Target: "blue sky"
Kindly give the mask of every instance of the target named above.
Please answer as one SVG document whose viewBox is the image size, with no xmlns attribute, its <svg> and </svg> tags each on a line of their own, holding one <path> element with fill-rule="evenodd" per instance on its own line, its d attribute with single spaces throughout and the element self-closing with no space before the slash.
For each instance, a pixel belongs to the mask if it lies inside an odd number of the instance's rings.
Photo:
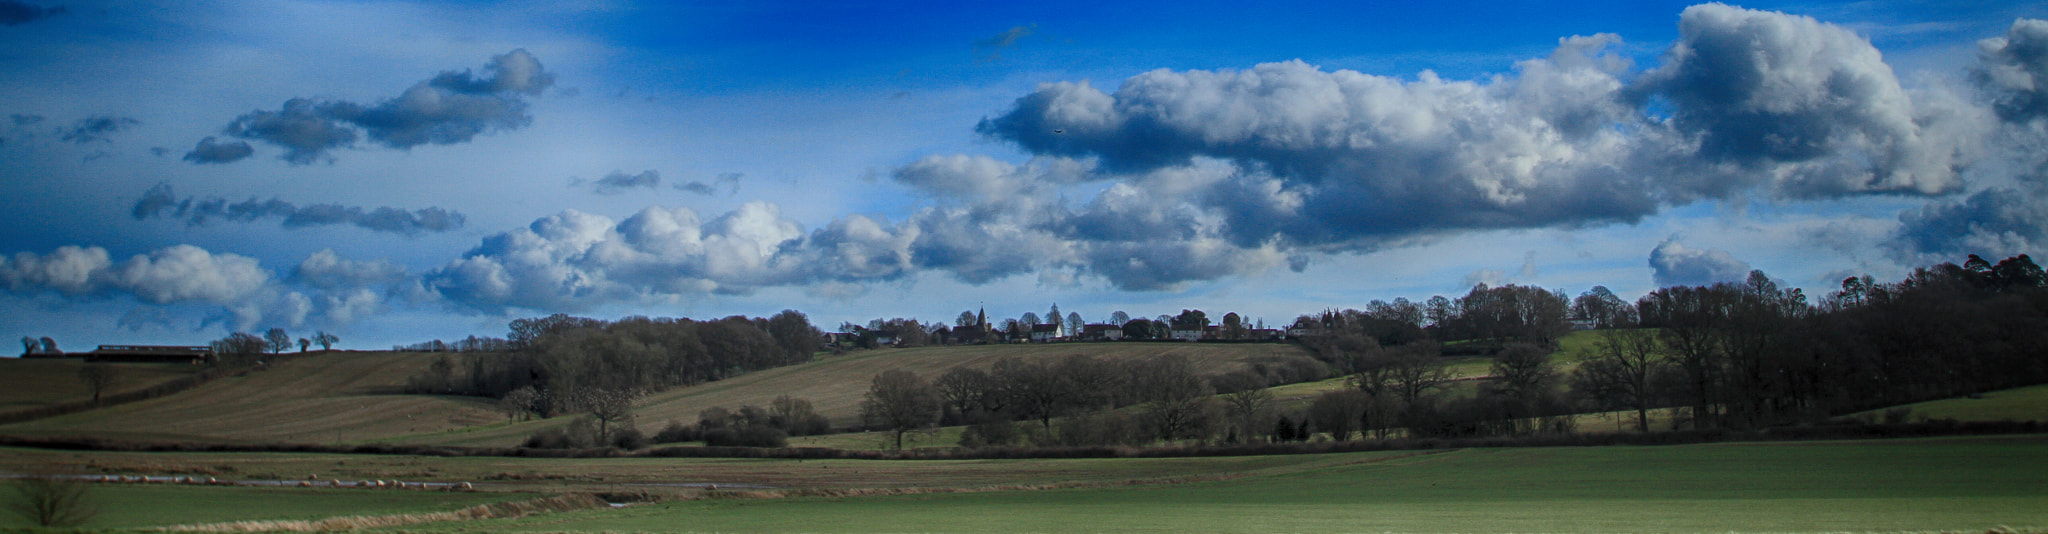
<svg viewBox="0 0 2048 534">
<path fill-rule="evenodd" d="M 330 331 L 351 348 L 501 334 L 508 319 L 552 313 L 710 317 L 801 309 L 822 327 L 886 316 L 942 321 L 979 306 L 1006 318 L 1059 306 L 1096 322 L 1119 310 L 1145 317 L 1196 308 L 1283 323 L 1300 313 L 1463 292 L 1476 282 L 1534 284 L 1575 295 L 1599 283 L 1629 298 L 1667 283 L 1706 283 L 1759 269 L 1818 298 L 1851 273 L 1891 279 L 1935 261 L 2036 252 L 2047 237 L 2048 7 L 2021 2 L 1686 3 L 1028 3 L 966 6 L 955 3 L 261 2 L 180 3 L 0 0 L 0 169 L 0 331 L 55 338 L 69 350 L 105 343 L 199 343 L 235 330 Z"/>
</svg>

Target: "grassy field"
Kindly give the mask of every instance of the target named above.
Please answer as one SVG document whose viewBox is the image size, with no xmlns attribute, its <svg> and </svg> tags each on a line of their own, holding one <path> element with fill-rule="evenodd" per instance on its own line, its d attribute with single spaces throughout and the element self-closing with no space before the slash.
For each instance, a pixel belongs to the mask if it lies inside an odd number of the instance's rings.
<svg viewBox="0 0 2048 534">
<path fill-rule="evenodd" d="M 290 359 L 240 377 L 217 379 L 188 391 L 156 399 L 75 414 L 0 427 L 0 432 L 16 435 L 85 435 L 117 439 L 183 439 L 225 441 L 272 441 L 318 443 L 354 442 L 473 426 L 503 419 L 482 399 L 398 394 L 400 384 L 432 362 L 432 355 L 376 352 L 353 353 L 337 352 Z"/>
<path fill-rule="evenodd" d="M 443 531 L 654 532 L 1020 532 L 1116 531 L 1147 532 L 1739 532 L 1985 531 L 2000 526 L 2039 530 L 2048 520 L 2048 436 L 1848 442 L 1721 444 L 1656 447 L 1613 447 L 1456 450 L 1417 455 L 1363 454 L 1317 455 L 1330 461 L 1246 471 L 1241 478 L 1190 483 L 1004 492 L 692 501 L 427 527 Z M 1103 463 L 1140 464 L 1156 460 L 1123 459 Z"/>
<path fill-rule="evenodd" d="M 1908 420 L 1933 419 L 1952 419 L 1962 421 L 2048 421 L 2048 385 L 2033 386 L 1983 393 L 1977 398 L 1962 397 L 1929 401 L 1896 407 L 1911 409 Z M 1894 408 L 1886 408 L 1853 414 L 1849 417 L 1864 417 L 1882 420 L 1883 412 Z"/>
<path fill-rule="evenodd" d="M 85 363 L 80 359 L 72 358 L 25 359 L 0 358 L 0 382 L 7 386 L 0 388 L 0 412 L 90 400 L 93 394 L 79 377 L 79 371 Z M 111 394 L 140 389 L 198 371 L 203 367 L 186 364 L 108 364 L 117 369 L 116 379 L 111 387 L 102 394 Z"/>
</svg>

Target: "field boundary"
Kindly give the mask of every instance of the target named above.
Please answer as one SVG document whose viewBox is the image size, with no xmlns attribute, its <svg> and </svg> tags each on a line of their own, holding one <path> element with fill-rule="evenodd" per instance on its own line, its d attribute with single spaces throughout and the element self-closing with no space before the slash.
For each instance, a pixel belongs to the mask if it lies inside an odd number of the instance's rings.
<svg viewBox="0 0 2048 534">
<path fill-rule="evenodd" d="M 312 520 L 259 520 L 171 526 L 151 530 L 167 532 L 320 532 L 390 527 L 434 522 L 516 518 L 541 513 L 552 513 L 609 507 L 608 502 L 589 494 L 569 494 L 525 501 L 490 503 L 449 511 L 375 516 L 351 516 Z"/>
<path fill-rule="evenodd" d="M 350 445 L 120 441 L 85 437 L 55 437 L 43 438 L 0 435 L 0 446 L 48 449 L 135 452 L 270 452 L 434 456 L 448 457 L 471 456 L 559 458 L 602 458 L 607 457 L 908 460 L 1213 457 L 1445 449 L 1634 445 L 1638 446 L 1730 442 L 1812 441 L 2048 433 L 2048 426 L 2036 421 L 1962 422 L 1941 420 L 1916 423 L 1876 424 L 1848 424 L 1741 431 L 1719 429 L 1659 432 L 1643 434 L 1582 434 L 1479 438 L 1432 438 L 1334 442 L 1144 447 L 1096 447 L 868 450 L 817 448 L 673 447 L 633 451 L 610 448 L 576 449 L 549 449 L 373 444 Z"/>
<path fill-rule="evenodd" d="M 142 389 L 106 395 L 97 402 L 88 400 L 0 413 L 0 425 L 28 422 L 48 418 L 159 398 L 186 391 L 216 379 L 232 376 L 240 376 L 250 371 L 246 368 L 235 370 L 215 367 L 168 380 Z"/>
</svg>

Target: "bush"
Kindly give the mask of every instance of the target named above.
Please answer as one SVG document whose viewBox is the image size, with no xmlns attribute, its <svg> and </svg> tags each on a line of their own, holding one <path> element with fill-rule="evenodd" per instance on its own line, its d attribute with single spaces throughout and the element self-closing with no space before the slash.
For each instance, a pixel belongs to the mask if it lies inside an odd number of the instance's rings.
<svg viewBox="0 0 2048 534">
<path fill-rule="evenodd" d="M 8 503 L 8 509 L 37 525 L 49 527 L 66 527 L 78 525 L 92 518 L 99 511 L 92 505 L 89 493 L 90 486 L 81 480 L 51 476 L 29 476 L 13 481 L 14 499 Z"/>
<path fill-rule="evenodd" d="M 736 429 L 730 427 L 713 429 L 704 432 L 702 437 L 707 447 L 762 447 L 777 448 L 786 446 L 788 435 L 781 430 L 763 425 L 750 425 Z"/>
<path fill-rule="evenodd" d="M 610 446 L 625 450 L 637 450 L 645 448 L 649 445 L 650 441 L 638 428 L 629 427 L 616 431 L 611 438 Z"/>
<path fill-rule="evenodd" d="M 1008 446 L 1019 442 L 1020 435 L 1014 423 L 997 417 L 988 417 L 964 430 L 959 441 L 960 446 L 970 448 L 977 448 L 991 446 Z"/>
<path fill-rule="evenodd" d="M 671 419 L 663 429 L 654 435 L 653 442 L 658 443 L 673 443 L 701 440 L 701 434 L 692 427 L 684 424 L 679 420 Z"/>
</svg>

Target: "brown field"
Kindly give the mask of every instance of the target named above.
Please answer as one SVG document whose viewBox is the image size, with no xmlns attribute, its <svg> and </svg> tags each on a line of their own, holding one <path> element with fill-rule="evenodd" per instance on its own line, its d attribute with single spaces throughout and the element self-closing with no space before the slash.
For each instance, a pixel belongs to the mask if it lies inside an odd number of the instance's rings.
<svg viewBox="0 0 2048 534">
<path fill-rule="evenodd" d="M 398 386 L 433 360 L 427 355 L 411 353 L 333 352 L 289 359 L 239 377 L 220 378 L 180 394 L 81 413 L 0 427 L 0 433 L 35 436 L 80 435 L 114 439 L 295 442 L 312 443 L 362 442 L 470 426 L 500 420 L 483 399 L 398 394 Z M 10 388 L 17 382 L 11 376 L 6 380 Z"/>
<path fill-rule="evenodd" d="M 0 358 L 0 382 L 7 386 L 0 389 L 0 412 L 43 407 L 73 402 L 90 401 L 92 394 L 77 374 L 84 364 L 81 359 L 71 358 L 26 359 Z M 198 371 L 204 367 L 186 364 L 162 364 L 118 363 L 112 364 L 118 371 L 115 382 L 103 395 L 108 395 L 141 389 Z"/>
</svg>

